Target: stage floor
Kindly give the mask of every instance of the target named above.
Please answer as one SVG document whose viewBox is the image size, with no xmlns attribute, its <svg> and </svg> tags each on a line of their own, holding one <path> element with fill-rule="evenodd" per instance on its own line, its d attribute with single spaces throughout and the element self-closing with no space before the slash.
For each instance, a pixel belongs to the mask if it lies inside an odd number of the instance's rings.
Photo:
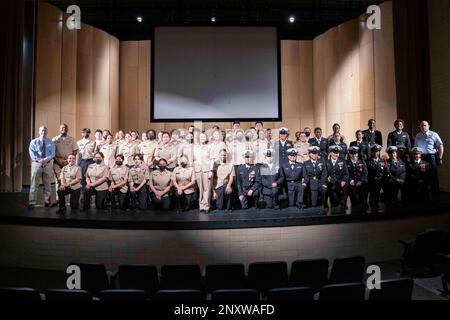
<svg viewBox="0 0 450 320">
<path fill-rule="evenodd" d="M 187 230 L 204 229 L 223 229 L 309 225 L 343 223 L 377 220 L 406 218 L 414 216 L 450 213 L 450 193 L 442 193 L 440 204 L 434 203 L 401 207 L 387 207 L 381 204 L 377 211 L 367 210 L 360 208 L 351 208 L 350 203 L 348 209 L 331 208 L 324 212 L 322 208 L 307 208 L 302 210 L 295 208 L 286 208 L 281 210 L 265 209 L 256 209 L 227 211 L 223 212 L 213 211 L 208 214 L 192 210 L 178 214 L 173 211 L 162 211 L 150 210 L 142 211 L 100 210 L 92 209 L 85 211 L 71 211 L 69 207 L 65 215 L 56 214 L 57 207 L 45 208 L 37 205 L 34 210 L 27 210 L 28 195 L 24 193 L 15 193 L 13 194 L 0 194 L 0 224 L 66 227 L 71 228 L 127 229 Z"/>
</svg>

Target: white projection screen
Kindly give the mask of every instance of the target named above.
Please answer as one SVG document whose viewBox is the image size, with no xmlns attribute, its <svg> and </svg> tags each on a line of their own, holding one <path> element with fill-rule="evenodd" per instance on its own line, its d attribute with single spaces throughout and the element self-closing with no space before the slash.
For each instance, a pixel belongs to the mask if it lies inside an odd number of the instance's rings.
<svg viewBox="0 0 450 320">
<path fill-rule="evenodd" d="M 152 121 L 209 120 L 219 121 L 242 120 L 256 120 L 277 121 L 281 120 L 279 73 L 279 43 L 276 27 L 155 27 L 152 57 L 152 102 L 151 115 Z"/>
</svg>

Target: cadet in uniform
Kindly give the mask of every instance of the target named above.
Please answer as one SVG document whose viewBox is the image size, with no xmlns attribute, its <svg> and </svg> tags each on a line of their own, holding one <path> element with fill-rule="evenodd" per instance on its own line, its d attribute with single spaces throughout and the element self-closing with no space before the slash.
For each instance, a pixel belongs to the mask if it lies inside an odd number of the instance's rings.
<svg viewBox="0 0 450 320">
<path fill-rule="evenodd" d="M 211 149 L 210 152 L 210 156 L 212 161 L 214 162 L 219 161 L 219 155 L 222 149 L 226 149 L 228 153 L 228 149 L 226 145 L 221 136 L 221 134 L 219 130 L 215 130 L 212 134 L 212 139 L 210 143 L 209 144 Z"/>
<path fill-rule="evenodd" d="M 143 156 L 140 154 L 134 154 L 134 165 L 129 169 L 128 176 L 128 181 L 129 185 L 131 206 L 133 209 L 137 207 L 141 210 L 145 210 L 147 205 L 147 195 L 148 197 L 147 183 L 149 180 L 149 170 L 147 166 L 143 162 Z"/>
<path fill-rule="evenodd" d="M 135 154 L 139 154 L 139 150 L 135 143 L 133 141 L 132 137 L 130 133 L 126 133 L 125 138 L 126 143 L 123 143 L 118 151 L 118 154 L 122 154 L 124 157 L 124 164 L 129 168 L 131 168 L 134 164 L 134 156 Z"/>
<path fill-rule="evenodd" d="M 95 137 L 94 146 L 94 152 L 100 152 L 102 145 L 106 143 L 105 142 L 103 139 L 103 131 L 99 129 L 96 129 L 94 137 Z"/>
<path fill-rule="evenodd" d="M 265 152 L 269 147 L 270 149 L 270 144 L 266 137 L 266 133 L 264 129 L 262 129 L 257 132 L 258 138 L 253 141 L 252 144 L 251 148 L 255 153 L 255 163 L 258 165 L 262 165 L 265 161 Z"/>
<path fill-rule="evenodd" d="M 221 158 L 213 163 L 213 197 L 216 202 L 216 210 L 231 210 L 231 195 L 233 191 L 233 186 L 235 174 L 233 164 L 230 162 L 228 162 L 228 154 L 226 149 L 222 149 L 219 154 Z"/>
<path fill-rule="evenodd" d="M 84 200 L 84 204 L 83 209 L 90 209 L 91 196 L 95 194 L 95 205 L 97 209 L 104 209 L 105 201 L 108 191 L 108 185 L 107 180 L 109 176 L 109 168 L 105 165 L 103 161 L 104 157 L 102 153 L 96 152 L 94 156 L 94 163 L 89 166 L 86 173 L 86 188 Z"/>
<path fill-rule="evenodd" d="M 242 209 L 246 209 L 252 207 L 257 207 L 259 196 L 259 191 L 261 184 L 261 179 L 259 167 L 253 164 L 254 158 L 254 152 L 251 150 L 246 150 L 243 155 L 245 159 L 245 164 L 238 166 L 236 173 L 238 195 L 241 205 Z"/>
<path fill-rule="evenodd" d="M 361 205 L 365 208 L 367 207 L 368 187 L 368 170 L 365 161 L 359 158 L 360 153 L 360 149 L 356 146 L 349 147 L 349 157 L 351 158 L 346 161 L 349 174 L 349 195 L 352 207 L 356 206 Z"/>
<path fill-rule="evenodd" d="M 368 121 L 368 129 L 363 131 L 364 139 L 370 145 L 379 144 L 377 145 L 383 146 L 382 138 L 382 134 L 380 131 L 376 130 L 376 122 L 373 118 Z"/>
<path fill-rule="evenodd" d="M 104 157 L 104 163 L 110 168 L 111 168 L 115 165 L 115 161 L 117 152 L 117 144 L 113 142 L 113 137 L 111 133 L 108 133 L 105 144 L 104 143 L 100 149 L 100 152 L 103 153 Z"/>
<path fill-rule="evenodd" d="M 386 150 L 389 156 L 389 158 L 387 162 L 386 179 L 384 186 L 385 194 L 385 200 L 387 204 L 397 204 L 398 200 L 398 194 L 400 190 L 401 197 L 400 197 L 402 204 L 406 199 L 406 168 L 405 164 L 402 160 L 397 157 L 397 147 L 393 146 L 389 146 Z"/>
<path fill-rule="evenodd" d="M 177 213 L 188 210 L 191 206 L 195 190 L 194 191 L 195 181 L 195 171 L 193 167 L 188 165 L 188 159 L 183 156 L 180 159 L 179 166 L 175 168 L 172 174 L 172 183 L 174 188 L 175 196 L 176 201 Z"/>
<path fill-rule="evenodd" d="M 167 170 L 172 171 L 177 165 L 177 154 L 178 150 L 177 146 L 172 143 L 171 140 L 171 136 L 169 132 L 163 132 L 162 138 L 162 142 L 157 148 L 155 154 L 155 160 L 158 161 L 161 159 L 165 159 L 167 163 Z"/>
<path fill-rule="evenodd" d="M 86 183 L 86 172 L 89 165 L 93 163 L 94 152 L 95 144 L 93 140 L 92 142 L 89 138 L 91 132 L 89 128 L 84 128 L 82 131 L 82 139 L 77 142 L 78 148 L 77 162 L 81 168 L 82 172 L 82 178 L 81 182 L 82 186 L 82 192 L 83 194 L 85 189 Z"/>
<path fill-rule="evenodd" d="M 412 149 L 413 160 L 408 164 L 407 176 L 408 188 L 408 196 L 411 202 L 420 204 L 427 203 L 430 199 L 429 190 L 430 174 L 430 170 L 429 163 L 421 159 L 422 154 L 422 150 L 416 147 Z"/>
<path fill-rule="evenodd" d="M 199 203 L 199 208 L 200 212 L 204 212 L 208 213 L 210 209 L 211 185 L 210 181 L 212 177 L 211 168 L 212 170 L 212 163 L 210 155 L 210 147 L 207 143 L 207 135 L 204 133 L 200 133 L 199 138 L 200 143 L 194 145 L 194 157 L 193 162 L 196 175 L 196 180 L 199 191 L 198 197 Z"/>
<path fill-rule="evenodd" d="M 164 210 L 169 210 L 171 206 L 171 202 L 170 193 L 172 186 L 172 172 L 167 169 L 167 161 L 161 158 L 158 162 L 158 168 L 152 171 L 150 175 L 149 184 L 151 192 L 152 191 L 151 195 L 152 201 L 156 206 L 158 208 Z"/>
<path fill-rule="evenodd" d="M 399 119 L 397 119 L 394 123 L 395 131 L 388 133 L 387 147 L 392 146 L 398 147 L 402 144 L 405 148 L 405 152 L 409 154 L 412 148 L 411 143 L 410 137 L 408 133 L 403 131 L 405 124 L 403 120 Z"/>
<path fill-rule="evenodd" d="M 333 208 L 339 205 L 345 208 L 346 207 L 346 203 L 348 191 L 348 184 L 349 174 L 346 162 L 342 159 L 338 157 L 342 151 L 340 146 L 334 145 L 329 148 L 330 152 L 330 159 L 327 159 L 325 162 L 327 174 L 327 189 L 326 198 L 330 198 L 330 203 Z M 328 203 L 325 201 L 325 205 Z"/>
<path fill-rule="evenodd" d="M 288 157 L 288 161 L 283 167 L 283 171 L 285 178 L 287 188 L 289 207 L 296 207 L 300 208 L 305 207 L 304 202 L 304 192 L 305 186 L 303 174 L 303 166 L 296 161 L 297 157 L 297 151 L 294 147 L 287 150 Z"/>
<path fill-rule="evenodd" d="M 67 165 L 68 163 L 67 159 L 69 155 L 77 156 L 78 146 L 76 140 L 72 137 L 68 135 L 68 126 L 65 124 L 61 124 L 59 130 L 60 130 L 60 134 L 52 139 L 55 145 L 55 156 L 53 166 L 53 168 L 56 180 L 56 190 L 59 190 L 60 181 L 61 169 Z"/>
<path fill-rule="evenodd" d="M 109 179 L 111 183 L 109 187 L 109 194 L 111 201 L 111 209 L 117 208 L 117 201 L 120 209 L 125 210 L 127 206 L 128 194 L 128 186 L 127 186 L 129 170 L 124 164 L 124 156 L 120 154 L 115 157 L 115 164 L 110 170 L 110 174 Z"/>
<path fill-rule="evenodd" d="M 294 148 L 296 148 L 297 152 L 297 162 L 302 163 L 309 160 L 309 149 L 310 145 L 306 136 L 305 132 L 300 132 L 299 135 L 299 140 L 294 144 Z"/>
<path fill-rule="evenodd" d="M 368 170 L 369 192 L 369 203 L 372 208 L 377 208 L 379 205 L 380 195 L 386 173 L 386 168 L 387 166 L 384 160 L 380 158 L 380 152 L 382 148 L 379 144 L 375 144 L 371 146 L 371 156 L 367 163 Z"/>
<path fill-rule="evenodd" d="M 304 183 L 306 186 L 306 190 L 310 192 L 311 206 L 316 207 L 319 205 L 318 198 L 320 194 L 322 207 L 323 205 L 324 207 L 326 198 L 325 195 L 327 186 L 326 180 L 327 176 L 326 167 L 324 161 L 319 159 L 320 148 L 317 146 L 313 146 L 308 149 L 310 159 L 303 163 L 304 177 Z"/>
<path fill-rule="evenodd" d="M 322 137 L 322 129 L 320 128 L 315 128 L 314 133 L 315 137 L 312 138 L 308 141 L 311 146 L 316 146 L 320 148 L 320 152 L 319 156 L 323 159 L 327 159 L 328 155 L 328 140 Z"/>
<path fill-rule="evenodd" d="M 60 181 L 60 186 L 58 190 L 59 208 L 56 213 L 64 214 L 66 211 L 65 195 L 70 195 L 70 206 L 72 210 L 77 210 L 79 207 L 79 203 L 81 187 L 81 168 L 76 165 L 76 159 L 75 155 L 70 154 L 67 159 L 68 164 L 62 168 L 59 179 Z"/>
<path fill-rule="evenodd" d="M 339 133 L 340 135 L 341 141 L 339 142 L 346 143 L 347 143 L 347 141 L 345 137 L 341 134 L 340 134 L 340 130 L 341 128 L 339 124 L 337 123 L 335 123 L 332 128 L 333 132 L 330 136 L 328 136 L 327 140 L 329 141 L 333 139 L 333 136 L 337 133 Z"/>
<path fill-rule="evenodd" d="M 364 140 L 364 136 L 362 130 L 357 130 L 355 134 L 356 138 L 356 140 L 350 143 L 350 147 L 358 147 L 359 153 L 358 157 L 360 160 L 367 161 L 370 157 L 370 147 L 368 143 Z"/>
<path fill-rule="evenodd" d="M 276 164 L 283 168 L 289 163 L 288 154 L 287 150 L 294 148 L 293 142 L 287 139 L 289 135 L 289 130 L 286 128 L 280 128 L 279 133 L 279 141 L 275 144 L 276 146 L 276 150 L 278 151 L 276 154 L 277 157 L 275 163 Z"/>
<path fill-rule="evenodd" d="M 332 148 L 336 149 L 333 147 L 335 146 L 339 146 L 339 159 L 345 161 L 347 152 L 347 144 L 342 141 L 341 135 L 338 131 L 337 133 L 333 134 L 331 141 L 330 139 L 329 142 L 328 153 L 330 153 Z"/>
<path fill-rule="evenodd" d="M 185 137 L 185 141 L 178 149 L 178 155 L 177 153 L 178 162 L 180 162 L 181 157 L 185 157 L 187 159 L 189 167 L 193 167 L 194 149 L 194 138 L 193 133 L 188 132 Z"/>
<path fill-rule="evenodd" d="M 144 138 L 144 134 L 142 134 L 143 141 L 139 144 L 139 153 L 143 155 L 143 161 L 151 170 L 153 167 L 153 163 L 155 156 L 156 150 L 158 146 L 156 139 L 156 134 L 154 130 L 149 130 L 146 134 L 146 139 Z"/>
<path fill-rule="evenodd" d="M 261 191 L 260 200 L 265 203 L 267 208 L 279 209 L 279 195 L 280 191 L 283 186 L 285 178 L 282 168 L 277 165 L 273 163 L 274 149 L 266 149 L 264 152 L 265 158 L 265 162 L 260 166 L 261 182 Z"/>
</svg>

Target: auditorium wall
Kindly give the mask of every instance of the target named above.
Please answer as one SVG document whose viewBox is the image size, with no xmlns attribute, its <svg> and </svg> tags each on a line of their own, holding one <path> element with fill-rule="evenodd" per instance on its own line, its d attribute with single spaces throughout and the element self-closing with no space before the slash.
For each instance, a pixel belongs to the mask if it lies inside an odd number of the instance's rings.
<svg viewBox="0 0 450 320">
<path fill-rule="evenodd" d="M 450 137 L 450 113 L 449 109 L 450 105 L 450 62 L 449 58 L 450 48 L 450 0 L 434 0 L 428 1 L 429 27 L 430 59 L 432 111 L 432 119 L 431 123 L 432 129 L 438 132 L 443 140 L 445 145 L 448 146 L 448 141 Z M 444 155 L 444 163 L 439 172 L 441 189 L 450 193 L 450 159 L 448 149 Z"/>
</svg>

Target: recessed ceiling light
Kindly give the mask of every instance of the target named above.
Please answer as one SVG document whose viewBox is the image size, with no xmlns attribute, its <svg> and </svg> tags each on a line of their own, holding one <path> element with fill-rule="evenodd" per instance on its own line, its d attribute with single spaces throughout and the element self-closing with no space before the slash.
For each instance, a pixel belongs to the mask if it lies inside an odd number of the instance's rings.
<svg viewBox="0 0 450 320">
<path fill-rule="evenodd" d="M 294 16 L 290 16 L 289 18 L 289 22 L 292 23 L 296 22 L 295 21 L 295 17 Z"/>
<path fill-rule="evenodd" d="M 214 17 L 211 17 L 211 22 L 214 22 L 212 23 L 216 22 L 216 17 L 212 16 Z"/>
<path fill-rule="evenodd" d="M 140 16 L 139 15 L 136 19 L 140 24 L 143 20 L 144 19 Z"/>
</svg>

